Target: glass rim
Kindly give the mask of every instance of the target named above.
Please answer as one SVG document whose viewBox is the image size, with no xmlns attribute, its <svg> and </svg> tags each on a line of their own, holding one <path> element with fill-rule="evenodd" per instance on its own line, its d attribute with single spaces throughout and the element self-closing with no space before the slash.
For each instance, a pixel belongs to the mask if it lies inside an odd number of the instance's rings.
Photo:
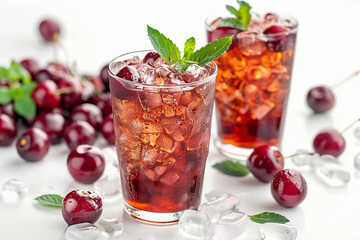
<svg viewBox="0 0 360 240">
<path fill-rule="evenodd" d="M 154 49 L 150 50 L 141 50 L 129 52 L 118 56 L 111 60 L 107 68 L 109 75 L 115 79 L 120 82 L 122 81 L 127 84 L 137 87 L 148 87 L 162 89 L 170 89 L 174 88 L 175 89 L 181 87 L 195 87 L 205 83 L 209 82 L 213 79 L 216 79 L 218 68 L 217 64 L 213 61 L 212 61 L 206 64 L 212 63 L 214 67 L 214 73 L 209 76 L 199 81 L 192 82 L 188 83 L 172 84 L 156 85 L 158 84 L 150 84 L 138 82 L 131 81 L 123 78 L 118 77 L 112 70 L 113 65 L 121 61 L 120 59 L 126 56 L 131 55 L 138 53 L 141 53 L 155 51 Z"/>
<path fill-rule="evenodd" d="M 251 11 L 251 14 L 253 15 L 261 16 L 261 14 L 265 14 L 272 13 L 279 15 L 280 17 L 283 16 L 287 19 L 289 19 L 294 22 L 294 28 L 289 29 L 289 30 L 286 34 L 287 35 L 292 34 L 297 32 L 299 24 L 298 20 L 294 17 L 288 14 L 278 11 L 273 11 L 265 12 L 260 14 L 256 12 Z M 211 27 L 211 23 L 210 20 L 212 20 L 212 21 L 216 19 L 216 15 L 214 14 L 210 15 L 205 18 L 205 25 L 207 30 L 210 31 L 214 30 L 215 29 Z M 278 36 L 283 35 L 284 35 L 284 33 L 273 33 L 271 34 L 267 34 L 266 37 L 270 39 L 275 38 Z M 217 17 L 222 17 L 218 15 L 217 15 Z M 243 31 L 246 32 L 248 31 Z"/>
</svg>

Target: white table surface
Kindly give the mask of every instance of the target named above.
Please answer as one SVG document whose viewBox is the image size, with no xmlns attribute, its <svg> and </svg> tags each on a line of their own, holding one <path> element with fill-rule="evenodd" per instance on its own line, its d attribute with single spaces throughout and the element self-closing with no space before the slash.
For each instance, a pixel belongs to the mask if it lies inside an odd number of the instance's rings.
<svg viewBox="0 0 360 240">
<path fill-rule="evenodd" d="M 89 1 L 1 0 L 0 29 L 0 65 L 8 65 L 11 59 L 19 60 L 25 57 L 34 57 L 43 65 L 53 59 L 52 47 L 43 43 L 40 38 L 37 29 L 39 20 L 46 16 L 53 16 L 61 22 L 62 30 L 61 36 L 71 59 L 76 61 L 80 72 L 97 73 L 102 64 L 118 55 L 135 50 L 150 49 L 151 45 L 146 35 L 146 23 L 169 36 L 181 47 L 188 37 L 193 36 L 197 39 L 198 47 L 206 44 L 204 21 L 206 16 L 224 9 L 225 4 L 236 5 L 235 1 L 208 1 L 202 0 L 164 1 Z M 351 0 L 337 1 L 318 0 L 314 1 L 257 0 L 249 2 L 258 10 L 274 10 L 288 13 L 296 17 L 300 23 L 297 43 L 296 56 L 282 148 L 284 156 L 294 153 L 297 148 L 311 149 L 313 136 L 321 129 L 332 126 L 341 130 L 351 122 L 360 117 L 359 99 L 360 79 L 355 80 L 335 90 L 337 100 L 335 108 L 327 114 L 314 116 L 305 104 L 305 95 L 308 88 L 317 84 L 333 85 L 355 70 L 359 69 L 360 37 L 358 26 L 360 19 L 360 1 Z M 275 203 L 271 195 L 269 185 L 260 183 L 250 175 L 244 178 L 237 178 L 226 176 L 211 168 L 212 163 L 226 158 L 213 151 L 209 155 L 203 194 L 217 188 L 241 193 L 241 211 L 251 214 L 267 211 L 276 211 L 291 219 L 290 224 L 298 229 L 298 240 L 325 239 L 329 240 L 348 239 L 359 239 L 360 189 L 360 175 L 353 167 L 354 155 L 360 151 L 360 141 L 353 136 L 352 129 L 344 134 L 347 142 L 347 147 L 340 160 L 351 173 L 351 180 L 348 186 L 341 188 L 329 187 L 320 180 L 310 171 L 301 171 L 308 182 L 308 194 L 304 202 L 296 208 L 284 208 Z M 44 193 L 57 193 L 63 195 L 75 188 L 92 189 L 92 186 L 82 186 L 74 182 L 66 169 L 67 147 L 63 144 L 51 148 L 49 153 L 43 161 L 36 163 L 25 163 L 17 154 L 14 145 L 0 149 L 0 185 L 11 178 L 22 179 L 29 187 L 29 197 L 17 203 L 6 203 L 0 200 L 0 240 L 34 239 L 39 240 L 62 239 L 66 226 L 59 210 L 43 208 L 34 203 L 33 198 Z M 104 202 L 103 218 L 119 218 L 124 221 L 125 231 L 120 239 L 134 240 L 157 239 L 176 239 L 177 226 L 165 227 L 156 227 L 138 223 L 123 213 L 120 200 Z M 298 169 L 287 160 L 284 167 Z M 98 144 L 103 145 L 101 139 Z"/>
</svg>

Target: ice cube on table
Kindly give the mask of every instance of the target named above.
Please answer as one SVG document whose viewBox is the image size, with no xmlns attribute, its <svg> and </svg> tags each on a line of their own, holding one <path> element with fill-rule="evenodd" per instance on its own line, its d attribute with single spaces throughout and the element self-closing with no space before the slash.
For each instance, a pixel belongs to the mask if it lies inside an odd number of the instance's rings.
<svg viewBox="0 0 360 240">
<path fill-rule="evenodd" d="M 207 240 L 209 236 L 211 223 L 209 217 L 204 213 L 199 212 L 192 210 L 188 210 L 184 211 L 179 220 L 179 231 L 182 237 L 182 239 L 187 240 Z"/>
<path fill-rule="evenodd" d="M 206 197 L 209 201 L 200 205 L 199 211 L 207 214 L 211 220 L 212 222 L 216 222 L 225 212 L 238 209 L 240 203 L 239 199 L 235 196 L 231 194 L 227 193 L 222 193 L 218 191 L 214 192 L 211 192 L 207 194 L 206 193 Z"/>
<path fill-rule="evenodd" d="M 343 166 L 341 164 L 338 159 L 331 155 L 323 155 L 316 159 L 315 164 L 315 171 L 318 176 L 326 183 L 331 186 L 335 186 L 339 187 L 348 184 L 351 178 L 350 172 Z"/>
<path fill-rule="evenodd" d="M 360 139 L 360 126 L 358 127 L 356 127 L 354 131 L 354 134 L 356 138 Z"/>
<path fill-rule="evenodd" d="M 28 187 L 25 183 L 20 180 L 16 179 L 10 179 L 2 185 L 1 198 L 5 201 L 10 201 L 15 200 L 13 201 L 19 200 L 25 198 L 28 194 Z"/>
<path fill-rule="evenodd" d="M 289 225 L 285 224 L 271 223 L 266 223 L 261 226 L 261 233 L 262 233 L 265 240 L 295 240 L 297 235 L 297 230 L 293 227 Z"/>
<path fill-rule="evenodd" d="M 108 166 L 112 166 L 113 167 L 118 168 L 118 159 L 115 148 L 111 147 L 107 147 L 103 149 L 102 148 L 102 153 L 104 157 L 106 165 Z"/>
<path fill-rule="evenodd" d="M 239 240 L 265 240 L 264 234 L 262 233 L 261 228 L 262 224 L 258 224 L 248 220 L 247 227 L 243 233 L 236 239 Z"/>
<path fill-rule="evenodd" d="M 360 153 L 357 153 L 355 156 L 354 162 L 354 166 L 356 170 L 360 171 Z"/>
<path fill-rule="evenodd" d="M 215 224 L 214 227 L 214 239 L 219 240 L 234 240 L 236 239 L 246 231 L 248 224 L 249 220 L 248 216 L 244 213 L 237 210 L 232 210 L 224 213 L 218 220 Z"/>
<path fill-rule="evenodd" d="M 99 194 L 102 198 L 106 199 L 107 198 L 111 198 L 120 197 L 121 195 L 120 177 L 119 173 L 113 173 L 113 174 L 105 176 L 96 181 L 94 185 L 95 192 Z"/>
<path fill-rule="evenodd" d="M 310 153 L 309 151 L 302 149 L 298 149 L 295 154 L 295 156 L 291 157 L 293 163 L 298 166 L 309 166 L 309 167 L 314 165 L 317 158 L 318 158 L 321 156 L 317 153 Z M 306 154 L 309 153 L 311 154 Z"/>
<path fill-rule="evenodd" d="M 72 225 L 67 228 L 65 234 L 65 240 L 100 240 L 100 233 L 101 233 L 100 229 L 92 224 L 88 223 L 80 223 L 78 224 Z"/>
<path fill-rule="evenodd" d="M 116 219 L 100 219 L 95 223 L 95 227 L 96 225 L 100 231 L 100 236 L 104 238 L 105 239 L 112 239 L 116 238 L 122 234 L 124 230 L 124 226 L 122 222 L 120 222 Z"/>
</svg>

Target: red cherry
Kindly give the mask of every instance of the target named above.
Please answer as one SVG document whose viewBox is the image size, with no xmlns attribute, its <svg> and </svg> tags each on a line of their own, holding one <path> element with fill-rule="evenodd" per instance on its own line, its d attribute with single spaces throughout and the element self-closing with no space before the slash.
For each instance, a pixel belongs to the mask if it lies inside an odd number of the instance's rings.
<svg viewBox="0 0 360 240">
<path fill-rule="evenodd" d="M 17 128 L 16 124 L 13 119 L 9 117 L 10 116 L 4 114 L 0 114 L 0 146 L 10 146 L 16 137 L 17 133 Z"/>
<path fill-rule="evenodd" d="M 40 69 L 39 65 L 38 64 L 34 59 L 28 58 L 26 59 L 24 59 L 20 62 L 23 67 L 29 72 L 33 79 L 34 77 L 35 79 L 35 77 L 37 73 Z"/>
<path fill-rule="evenodd" d="M 29 128 L 17 141 L 16 147 L 19 154 L 24 160 L 32 162 L 38 161 L 42 159 L 47 153 L 49 149 L 50 145 L 50 141 L 48 136 L 43 130 L 36 128 Z"/>
<path fill-rule="evenodd" d="M 134 67 L 130 66 L 129 66 L 122 68 L 117 75 L 118 77 L 131 81 L 136 81 L 140 78 L 139 75 Z"/>
<path fill-rule="evenodd" d="M 68 109 L 73 107 L 82 103 L 81 86 L 77 80 L 69 82 L 71 81 L 60 80 L 58 84 L 58 89 L 71 89 L 71 91 L 66 93 L 61 94 L 61 98 L 62 104 L 63 107 Z"/>
<path fill-rule="evenodd" d="M 147 53 L 143 59 L 143 63 L 149 64 L 149 65 L 153 66 L 154 62 L 161 56 L 156 52 L 151 52 Z"/>
<path fill-rule="evenodd" d="M 50 113 L 42 113 L 36 116 L 36 117 L 32 125 L 32 127 L 36 127 L 43 130 L 43 131 L 47 133 L 49 137 L 52 144 L 56 144 L 61 142 L 63 135 L 65 127 L 65 119 L 63 115 L 58 113 L 48 112 Z"/>
<path fill-rule="evenodd" d="M 311 88 L 308 92 L 306 98 L 308 106 L 316 113 L 323 113 L 329 110 L 334 106 L 335 102 L 335 96 L 332 91 L 332 90 L 325 86 L 319 86 Z"/>
<path fill-rule="evenodd" d="M 333 157 L 337 157 L 341 155 L 345 149 L 345 147 L 346 143 L 344 138 L 341 133 L 340 133 L 335 129 L 327 129 L 329 130 L 324 130 L 317 134 L 315 138 L 314 137 L 313 146 L 314 150 L 321 155 L 329 154 L 335 156 Z"/>
<path fill-rule="evenodd" d="M 9 103 L 5 105 L 1 105 L 0 103 L 0 114 L 5 114 L 9 116 L 9 117 L 13 119 L 15 118 L 15 114 L 14 107 L 13 103 Z"/>
<path fill-rule="evenodd" d="M 263 33 L 266 35 L 274 35 L 273 37 L 278 40 L 279 39 L 284 38 L 286 36 L 286 32 L 289 31 L 284 27 L 276 25 L 273 25 L 269 27 L 270 28 L 265 29 Z M 282 33 L 284 34 L 281 34 Z"/>
<path fill-rule="evenodd" d="M 100 149 L 94 146 L 90 145 L 79 145 L 71 151 L 68 157 L 67 164 L 68 169 L 72 177 L 77 181 L 84 184 L 90 184 L 94 182 L 101 177 L 104 171 L 105 167 L 105 162 L 104 158 Z"/>
<path fill-rule="evenodd" d="M 307 184 L 305 180 L 302 175 L 298 172 L 294 170 L 286 169 L 287 170 L 282 170 L 275 175 L 273 180 L 271 184 L 271 191 L 272 195 L 277 202 L 281 205 L 287 207 L 294 207 L 301 203 L 305 198 L 307 194 Z"/>
<path fill-rule="evenodd" d="M 224 37 L 233 36 L 243 31 L 241 30 L 236 28 L 226 27 L 219 27 L 213 30 L 214 31 L 209 31 L 208 34 L 208 41 L 211 42 L 213 41 Z"/>
<path fill-rule="evenodd" d="M 93 144 L 96 138 L 96 133 L 94 128 L 88 123 L 84 121 L 75 121 L 65 128 L 64 134 L 64 138 L 69 148 L 72 149 L 78 146 L 78 145 L 87 144 Z"/>
<path fill-rule="evenodd" d="M 96 222 L 100 217 L 102 213 L 102 201 L 100 197 L 95 193 L 90 191 L 78 190 L 74 190 L 67 194 L 64 199 L 62 203 L 62 216 L 69 226 L 70 225 L 87 222 L 92 223 Z"/>
<path fill-rule="evenodd" d="M 110 93 L 104 93 L 104 94 L 97 96 L 96 96 L 91 99 L 91 103 L 92 103 L 98 107 L 101 111 L 103 115 L 104 118 L 110 114 L 112 113 L 112 101 Z"/>
<path fill-rule="evenodd" d="M 56 41 L 58 37 L 60 32 L 60 28 L 58 23 L 55 21 L 51 19 L 43 19 L 39 25 L 39 30 L 41 35 L 46 42 L 52 42 Z"/>
<path fill-rule="evenodd" d="M 94 129 L 98 129 L 100 125 L 103 120 L 102 113 L 101 111 L 96 105 L 88 103 L 86 103 L 78 106 L 74 108 L 71 112 L 69 116 L 69 120 L 72 122 L 80 120 L 88 122 Z"/>
<path fill-rule="evenodd" d="M 263 182 L 271 182 L 273 178 L 277 173 L 283 169 L 284 165 L 284 159 L 280 151 L 274 146 L 264 145 L 255 148 L 249 157 L 247 161 L 247 166 L 254 176 L 258 179 Z"/>
<path fill-rule="evenodd" d="M 108 69 L 108 65 L 104 65 L 106 66 L 103 66 L 100 72 L 100 77 L 103 84 L 105 88 L 105 92 L 108 92 L 109 90 L 109 80 Z"/>
<path fill-rule="evenodd" d="M 113 121 L 113 116 L 112 114 L 105 118 L 100 127 L 100 129 L 101 133 L 108 143 L 114 145 L 115 143 L 115 133 Z"/>
<path fill-rule="evenodd" d="M 264 34 L 267 38 L 266 45 L 270 50 L 278 52 L 280 51 L 284 51 L 289 48 L 294 46 L 295 44 L 296 35 L 292 33 L 290 34 L 288 29 L 284 27 L 276 25 L 273 25 L 263 31 Z"/>
<path fill-rule="evenodd" d="M 37 106 L 42 109 L 51 109 L 59 105 L 61 101 L 61 96 L 56 92 L 57 88 L 57 86 L 54 81 L 50 80 L 47 80 L 37 85 L 33 92 L 32 96 Z"/>
</svg>

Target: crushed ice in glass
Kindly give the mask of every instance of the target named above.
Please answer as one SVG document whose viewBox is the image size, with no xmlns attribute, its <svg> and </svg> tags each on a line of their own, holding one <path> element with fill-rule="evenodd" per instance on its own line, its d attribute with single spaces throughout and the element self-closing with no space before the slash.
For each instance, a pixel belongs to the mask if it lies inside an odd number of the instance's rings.
<svg viewBox="0 0 360 240">
<path fill-rule="evenodd" d="M 297 235 L 297 230 L 293 227 L 289 225 L 285 224 L 271 223 L 265 223 L 261 228 L 261 232 L 263 235 L 264 239 L 269 240 L 295 240 Z"/>
<path fill-rule="evenodd" d="M 207 194 L 206 197 L 209 201 L 200 205 L 199 211 L 207 214 L 210 218 L 212 222 L 216 222 L 220 217 L 222 215 L 226 212 L 232 210 L 236 210 L 239 206 L 240 202 L 238 198 L 231 194 L 223 192 L 218 191 L 214 191 Z"/>
<path fill-rule="evenodd" d="M 356 170 L 360 171 L 360 153 L 358 153 L 355 155 L 354 162 L 354 166 Z"/>
<path fill-rule="evenodd" d="M 105 176 L 96 181 L 94 185 L 95 192 L 99 194 L 102 198 L 109 198 L 120 197 L 121 195 L 120 177 L 119 173 L 113 173 L 113 174 Z"/>
<path fill-rule="evenodd" d="M 6 201 L 17 200 L 25 198 L 28 194 L 28 187 L 25 183 L 20 180 L 16 179 L 10 179 L 2 185 L 1 198 Z"/>
<path fill-rule="evenodd" d="M 88 223 L 79 223 L 81 224 L 77 224 L 69 226 L 66 230 L 65 235 L 65 240 L 100 240 L 100 233 L 101 233 L 100 229 L 92 224 Z"/>
<path fill-rule="evenodd" d="M 209 236 L 211 222 L 207 214 L 199 212 L 192 210 L 187 210 L 185 211 L 184 211 L 179 220 L 179 230 L 181 235 L 183 239 L 189 240 L 194 239 L 203 240 L 207 240 Z"/>
<path fill-rule="evenodd" d="M 249 220 L 248 216 L 244 213 L 236 210 L 228 211 L 226 212 L 219 218 L 214 227 L 214 239 L 221 240 L 234 240 L 236 239 L 246 231 L 248 224 Z"/>
<path fill-rule="evenodd" d="M 107 239 L 111 239 L 115 238 L 119 236 L 123 233 L 124 229 L 124 226 L 122 222 L 120 222 L 116 219 L 100 219 L 95 223 L 95 227 L 96 225 L 100 231 L 100 235 L 104 238 Z"/>
</svg>

